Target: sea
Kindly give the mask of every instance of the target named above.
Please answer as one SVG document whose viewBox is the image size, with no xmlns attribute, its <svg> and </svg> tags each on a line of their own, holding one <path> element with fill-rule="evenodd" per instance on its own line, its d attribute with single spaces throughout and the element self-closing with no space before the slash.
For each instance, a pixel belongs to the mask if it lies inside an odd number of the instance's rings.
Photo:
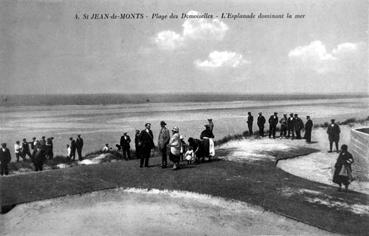
<svg viewBox="0 0 369 236">
<path fill-rule="evenodd" d="M 29 141 L 35 136 L 39 140 L 42 136 L 54 137 L 54 154 L 59 155 L 66 155 L 66 146 L 69 142 L 69 137 L 76 137 L 80 133 L 84 140 L 84 154 L 98 150 L 100 150 L 106 143 L 115 148 L 124 132 L 128 132 L 132 140 L 131 146 L 134 150 L 134 138 L 135 130 L 142 130 L 147 122 L 151 123 L 155 142 L 160 128 L 160 121 L 165 121 L 169 129 L 175 126 L 179 127 L 180 133 L 186 140 L 190 137 L 198 138 L 209 118 L 213 119 L 215 139 L 220 139 L 226 136 L 241 133 L 247 129 L 246 119 L 247 112 L 251 112 L 256 122 L 257 112 L 262 112 L 266 119 L 276 111 L 280 117 L 284 114 L 297 113 L 304 121 L 306 116 L 310 115 L 314 123 L 323 123 L 335 118 L 338 122 L 351 118 L 361 119 L 369 117 L 369 96 L 337 95 L 230 95 L 220 94 L 181 94 L 151 95 L 137 94 L 133 95 L 101 94 L 97 95 L 5 95 L 0 96 L 0 143 L 6 142 L 12 151 L 15 141 L 25 138 Z M 255 122 L 253 129 L 257 129 Z"/>
</svg>

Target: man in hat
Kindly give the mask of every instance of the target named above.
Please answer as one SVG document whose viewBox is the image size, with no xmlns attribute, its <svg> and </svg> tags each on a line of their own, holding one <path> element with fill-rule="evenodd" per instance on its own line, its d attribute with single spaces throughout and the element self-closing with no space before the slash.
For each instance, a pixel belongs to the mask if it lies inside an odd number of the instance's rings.
<svg viewBox="0 0 369 236">
<path fill-rule="evenodd" d="M 46 155 L 50 160 L 53 159 L 53 154 L 54 156 L 53 149 L 53 139 L 55 138 L 51 137 L 49 138 L 47 138 L 46 141 Z"/>
<path fill-rule="evenodd" d="M 295 138 L 294 129 L 295 124 L 295 120 L 293 116 L 293 113 L 290 113 L 290 116 L 287 121 L 287 131 L 288 129 L 287 137 L 288 139 L 291 135 L 293 140 Z"/>
<path fill-rule="evenodd" d="M 42 136 L 40 142 L 39 140 L 40 146 L 40 148 L 45 151 L 46 149 L 46 137 L 44 136 Z"/>
<path fill-rule="evenodd" d="M 140 159 L 140 151 L 139 142 L 140 130 L 137 129 L 135 135 L 135 141 L 134 139 L 135 143 L 135 147 L 136 157 L 138 159 Z"/>
<path fill-rule="evenodd" d="M 80 134 L 77 135 L 76 144 L 76 148 L 79 161 L 82 161 L 83 157 L 82 159 L 82 151 L 84 143 L 84 141 Z"/>
<path fill-rule="evenodd" d="M 340 137 L 340 127 L 335 123 L 335 119 L 333 119 L 332 118 L 331 123 L 328 127 L 327 132 L 329 140 L 330 148 L 329 152 L 332 152 L 332 148 L 334 142 L 335 143 L 336 151 L 339 152 L 338 146 Z"/>
<path fill-rule="evenodd" d="M 151 130 L 151 125 L 150 123 L 146 123 L 145 125 L 145 129 L 141 131 L 140 136 L 139 134 L 139 139 L 140 159 L 140 168 L 144 167 L 142 166 L 149 167 L 149 160 L 151 152 L 151 148 L 152 150 L 155 146 L 153 140 L 153 133 Z"/>
<path fill-rule="evenodd" d="M 166 126 L 167 125 L 165 121 L 161 121 L 160 124 L 161 128 L 159 133 L 158 142 L 158 147 L 160 152 L 162 156 L 162 162 L 161 166 L 162 168 L 166 168 L 167 166 L 167 146 L 169 142 L 170 138 L 170 133 Z"/>
<path fill-rule="evenodd" d="M 310 120 L 310 116 L 307 116 L 306 118 L 307 120 L 305 124 L 305 131 L 304 138 L 305 138 L 307 143 L 311 143 L 311 134 L 313 126 L 313 123 L 311 119 Z"/>
<path fill-rule="evenodd" d="M 127 159 L 127 156 L 129 160 L 130 158 L 130 144 L 131 140 L 129 134 L 128 136 L 127 132 L 124 132 L 123 136 L 121 136 L 120 143 L 122 150 L 123 158 L 126 159 Z"/>
<path fill-rule="evenodd" d="M 269 120 L 268 121 L 270 126 L 269 131 L 269 137 L 270 139 L 272 135 L 275 140 L 276 130 L 276 128 L 279 120 L 277 114 L 277 112 L 274 112 L 274 115 L 270 116 Z"/>
<path fill-rule="evenodd" d="M 32 157 L 29 146 L 29 142 L 27 142 L 26 138 L 24 138 L 22 144 L 22 156 L 25 158 L 27 154 L 30 158 L 31 160 L 32 158 Z"/>
<path fill-rule="evenodd" d="M 301 118 L 298 117 L 298 114 L 294 114 L 294 129 L 296 133 L 296 139 L 301 139 L 301 131 L 304 127 L 304 124 Z"/>
<path fill-rule="evenodd" d="M 2 143 L 1 145 L 0 152 L 0 172 L 1 176 L 10 174 L 9 173 L 8 166 L 9 162 L 10 164 L 11 159 L 11 155 L 9 150 L 6 146 L 6 143 Z"/>
<path fill-rule="evenodd" d="M 253 135 L 253 121 L 254 119 L 251 113 L 252 112 L 248 112 L 247 122 L 249 133 L 249 135 Z"/>
<path fill-rule="evenodd" d="M 41 145 L 37 145 L 39 146 L 36 146 L 36 151 L 33 159 L 33 163 L 35 167 L 35 171 L 42 171 L 43 169 L 43 165 L 46 160 L 46 151 L 44 148 L 43 150 Z"/>
<path fill-rule="evenodd" d="M 70 160 L 74 161 L 75 159 L 76 145 L 76 141 L 72 138 L 74 137 L 70 137 L 70 143 L 71 141 L 70 146 L 71 152 L 69 158 Z"/>
<path fill-rule="evenodd" d="M 266 120 L 264 116 L 263 117 L 262 112 L 257 113 L 259 114 L 257 121 L 257 124 L 259 128 L 259 135 L 262 137 L 264 137 L 264 127 Z"/>
<path fill-rule="evenodd" d="M 280 121 L 281 126 L 280 135 L 281 139 L 282 137 L 286 137 L 287 133 L 287 123 L 288 117 L 287 119 L 287 114 L 284 114 Z"/>
</svg>

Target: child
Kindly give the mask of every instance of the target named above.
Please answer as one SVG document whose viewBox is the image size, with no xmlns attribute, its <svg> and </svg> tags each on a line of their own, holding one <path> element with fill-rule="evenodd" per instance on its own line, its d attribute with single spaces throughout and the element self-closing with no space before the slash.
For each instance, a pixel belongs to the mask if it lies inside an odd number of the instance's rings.
<svg viewBox="0 0 369 236">
<path fill-rule="evenodd" d="M 190 146 L 189 145 L 188 150 L 185 154 L 185 158 L 187 161 L 187 163 L 188 165 L 192 163 L 192 162 L 195 158 L 195 154 L 193 150 L 193 148 L 194 147 Z"/>
</svg>

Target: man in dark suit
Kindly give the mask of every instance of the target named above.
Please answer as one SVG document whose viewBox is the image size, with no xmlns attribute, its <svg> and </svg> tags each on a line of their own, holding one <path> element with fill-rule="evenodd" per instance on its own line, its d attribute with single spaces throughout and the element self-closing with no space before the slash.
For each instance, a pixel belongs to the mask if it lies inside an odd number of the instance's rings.
<svg viewBox="0 0 369 236">
<path fill-rule="evenodd" d="M 332 147 L 334 141 L 336 147 L 336 151 L 339 152 L 338 146 L 340 137 L 340 128 L 337 123 L 336 125 L 334 118 L 333 120 L 332 118 L 331 123 L 328 127 L 327 132 L 329 140 L 330 145 L 330 149 L 329 152 L 332 152 Z"/>
<path fill-rule="evenodd" d="M 70 145 L 71 152 L 69 158 L 69 159 L 73 161 L 75 160 L 76 144 L 75 139 L 74 141 L 73 137 L 70 137 L 71 144 Z"/>
<path fill-rule="evenodd" d="M 160 124 L 161 128 L 159 132 L 158 141 L 158 147 L 160 152 L 162 156 L 162 162 L 161 166 L 162 168 L 166 168 L 167 166 L 167 145 L 169 144 L 170 138 L 170 133 L 168 129 L 166 127 L 166 123 L 165 121 L 161 121 Z"/>
<path fill-rule="evenodd" d="M 270 127 L 269 130 L 269 137 L 270 139 L 272 135 L 275 140 L 276 130 L 276 128 L 279 121 L 277 114 L 279 113 L 275 112 L 274 111 L 274 115 L 270 116 L 269 121 L 268 119 Z"/>
<path fill-rule="evenodd" d="M 145 167 L 149 167 L 149 160 L 151 152 L 151 148 L 152 150 L 155 146 L 153 140 L 153 134 L 151 130 L 151 125 L 150 123 L 146 123 L 145 125 L 145 129 L 141 131 L 139 138 L 140 159 L 140 167 L 142 168 L 144 164 Z"/>
<path fill-rule="evenodd" d="M 6 143 L 2 143 L 1 145 L 0 152 L 0 172 L 1 176 L 9 174 L 8 165 L 9 164 L 11 160 L 11 156 L 10 151 L 6 146 Z"/>
<path fill-rule="evenodd" d="M 29 146 L 29 142 L 27 142 L 26 138 L 24 138 L 22 144 L 22 156 L 25 157 L 26 157 L 27 154 L 30 158 L 31 160 L 32 158 L 32 157 Z"/>
<path fill-rule="evenodd" d="M 42 171 L 43 169 L 43 165 L 46 160 L 46 151 L 41 148 L 41 146 L 40 146 L 36 148 L 36 150 L 33 161 L 35 167 L 35 171 Z"/>
<path fill-rule="evenodd" d="M 261 112 L 259 112 L 259 115 L 257 120 L 257 124 L 259 128 L 259 135 L 262 137 L 264 137 L 264 125 L 266 121 L 264 116 L 263 116 Z"/>
<path fill-rule="evenodd" d="M 249 135 L 253 135 L 253 121 L 254 119 L 251 113 L 252 112 L 248 112 L 247 123 L 248 125 Z"/>
<path fill-rule="evenodd" d="M 288 139 L 291 135 L 293 140 L 295 137 L 294 129 L 295 125 L 295 120 L 293 116 L 293 113 L 290 113 L 290 116 L 287 120 L 287 131 L 288 129 L 287 137 Z"/>
<path fill-rule="evenodd" d="M 304 124 L 302 120 L 298 116 L 298 114 L 294 114 L 294 129 L 296 133 L 296 139 L 301 139 L 301 131 L 304 127 Z"/>
<path fill-rule="evenodd" d="M 77 138 L 75 143 L 78 156 L 79 161 L 81 161 L 83 159 L 82 156 L 82 151 L 84 143 L 83 138 L 82 139 L 80 133 L 79 135 L 78 133 Z"/>
<path fill-rule="evenodd" d="M 135 143 L 135 147 L 136 157 L 138 159 L 140 159 L 140 151 L 139 142 L 140 130 L 136 130 L 135 137 L 135 141 L 134 139 Z"/>
<path fill-rule="evenodd" d="M 127 159 L 127 156 L 129 160 L 130 158 L 130 144 L 131 140 L 127 133 L 128 132 L 124 132 L 123 136 L 121 136 L 120 143 L 122 150 L 123 158 L 126 159 Z"/>
<path fill-rule="evenodd" d="M 47 138 L 46 143 L 46 155 L 50 160 L 53 159 L 53 154 L 54 156 L 53 149 L 53 139 L 55 138 L 51 137 L 49 138 Z"/>
<path fill-rule="evenodd" d="M 311 121 L 310 116 L 308 116 L 306 117 L 307 121 L 305 124 L 305 133 L 304 138 L 305 138 L 307 143 L 311 143 L 311 135 L 313 124 L 312 119 Z"/>
</svg>

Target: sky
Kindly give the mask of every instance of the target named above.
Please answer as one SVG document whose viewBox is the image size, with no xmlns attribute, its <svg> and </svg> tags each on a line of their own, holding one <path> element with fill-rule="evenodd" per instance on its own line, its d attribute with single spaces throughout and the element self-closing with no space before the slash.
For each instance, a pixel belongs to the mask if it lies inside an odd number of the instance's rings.
<svg viewBox="0 0 369 236">
<path fill-rule="evenodd" d="M 0 94 L 55 94 L 116 93 L 196 93 L 291 94 L 296 93 L 319 94 L 342 93 L 369 93 L 368 68 L 368 1 L 333 0 L 311 1 L 269 0 L 212 0 L 202 1 L 186 0 L 178 2 L 168 0 L 156 1 L 125 1 L 91 0 L 87 1 L 35 0 L 2 0 L 0 6 Z M 139 13 L 144 15 L 143 19 L 108 19 L 90 20 L 76 19 L 76 14 L 80 17 L 87 13 L 90 18 L 93 13 L 125 14 Z M 284 14 L 284 19 L 233 19 L 221 18 L 222 13 L 245 14 Z M 214 18 L 181 19 L 182 12 L 194 16 L 206 13 Z M 178 19 L 151 18 L 154 13 L 165 15 L 172 13 L 179 15 Z M 295 20 L 295 14 L 306 16 Z M 293 17 L 287 19 L 287 12 Z"/>
</svg>

